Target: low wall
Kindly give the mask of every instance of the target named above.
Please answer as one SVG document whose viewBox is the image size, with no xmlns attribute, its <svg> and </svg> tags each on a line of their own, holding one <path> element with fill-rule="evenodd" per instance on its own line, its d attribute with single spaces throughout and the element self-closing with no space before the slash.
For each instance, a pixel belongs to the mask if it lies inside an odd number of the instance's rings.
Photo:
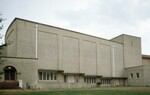
<svg viewBox="0 0 150 95">
<path fill-rule="evenodd" d="M 0 89 L 19 89 L 19 82 L 0 82 Z"/>
<path fill-rule="evenodd" d="M 45 89 L 58 88 L 85 88 L 96 87 L 96 84 L 92 84 L 80 83 L 51 83 L 47 84 L 43 83 L 39 83 L 39 86 L 38 84 L 37 89 Z"/>
</svg>

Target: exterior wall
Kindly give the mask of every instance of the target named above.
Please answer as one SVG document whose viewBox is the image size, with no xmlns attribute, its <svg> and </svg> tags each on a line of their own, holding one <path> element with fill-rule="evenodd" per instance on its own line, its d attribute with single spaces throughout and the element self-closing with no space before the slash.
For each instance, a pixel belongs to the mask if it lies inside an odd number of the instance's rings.
<svg viewBox="0 0 150 95">
<path fill-rule="evenodd" d="M 96 55 L 97 57 L 96 48 L 96 42 L 94 42 L 87 40 L 83 40 L 82 52 L 83 56 L 82 55 L 83 60 L 82 61 L 83 63 L 81 65 L 81 72 L 86 74 L 87 75 L 96 75 L 97 67 L 96 69 L 97 61 L 96 63 L 97 60 Z M 109 71 L 108 72 L 109 74 Z"/>
<path fill-rule="evenodd" d="M 124 61 L 123 51 L 122 53 L 123 49 L 123 46 L 119 47 L 114 47 L 114 55 L 111 56 L 114 56 L 114 60 L 111 61 L 113 61 L 115 66 L 112 66 L 113 69 L 114 67 L 114 72 L 115 72 L 113 76 L 114 77 L 119 77 L 123 76 L 124 77 L 125 70 L 124 69 L 124 64 L 123 59 Z M 123 68 L 123 69 L 122 70 L 122 68 Z"/>
<path fill-rule="evenodd" d="M 112 79 L 111 82 L 111 86 L 123 86 L 127 85 L 126 80 L 127 79 Z"/>
<path fill-rule="evenodd" d="M 17 55 L 17 38 L 16 33 L 17 35 L 16 25 L 17 27 L 16 22 L 13 22 L 7 31 L 5 38 L 5 39 L 7 46 L 7 50 L 6 48 L 7 52 L 7 56 L 11 56 L 16 57 Z"/>
<path fill-rule="evenodd" d="M 61 88 L 59 87 L 67 88 L 90 87 L 96 86 L 96 83 L 91 83 L 87 84 L 85 81 L 85 78 L 88 77 L 92 79 L 93 77 L 96 78 L 96 82 L 104 81 L 103 86 L 108 86 L 125 85 L 126 81 L 125 82 L 125 77 L 129 77 L 130 73 L 136 74 L 138 72 L 141 76 L 137 79 L 133 78 L 133 79 L 128 78 L 128 85 L 138 85 L 142 86 L 145 82 L 149 86 L 149 82 L 144 80 L 143 75 L 148 75 L 148 69 L 143 69 L 146 71 L 143 72 L 141 56 L 141 39 L 137 37 L 127 36 L 129 35 L 123 35 L 110 40 L 103 39 L 68 30 L 33 22 L 20 19 L 15 19 L 9 28 L 6 35 L 6 43 L 12 42 L 7 46 L 7 56 L 8 58 L 4 66 L 14 66 L 17 70 L 18 73 L 17 78 L 19 80 L 23 80 L 24 88 L 26 88 L 26 83 L 30 84 L 37 88 Z M 53 71 L 57 73 L 57 80 L 39 80 L 39 73 L 40 69 L 42 71 L 49 72 Z M 37 59 L 36 56 L 36 25 L 38 25 L 37 30 L 38 31 L 37 36 Z M 64 82 L 64 76 L 67 75 L 67 82 Z M 75 79 L 76 76 L 78 79 L 78 83 Z M 146 63 L 148 61 L 142 60 Z"/>
<path fill-rule="evenodd" d="M 42 80 L 38 80 L 38 84 L 37 88 L 47 89 L 52 88 L 82 88 L 95 87 L 97 84 L 96 83 L 90 84 L 85 83 L 84 80 L 84 75 L 68 74 L 70 75 L 66 74 L 65 74 L 61 72 L 60 72 L 58 73 L 57 74 L 57 80 L 49 81 Z M 68 76 L 67 77 L 67 79 L 65 83 L 64 81 L 64 75 Z M 78 77 L 78 81 L 77 82 L 75 77 Z"/>
<path fill-rule="evenodd" d="M 150 86 L 150 82 L 149 78 L 150 78 L 149 74 L 150 70 L 150 66 L 147 65 L 143 66 L 145 65 L 141 66 L 140 66 L 126 69 L 126 76 L 128 76 L 128 85 L 133 86 Z M 139 73 L 139 78 L 136 77 L 136 73 Z M 130 74 L 133 73 L 133 78 L 131 78 Z"/>
<path fill-rule="evenodd" d="M 122 35 L 117 37 L 111 40 L 113 41 L 123 43 L 123 47 L 124 59 L 124 68 L 139 66 L 143 65 L 142 64 L 141 48 L 141 38 L 131 36 L 127 35 Z"/>
<path fill-rule="evenodd" d="M 7 56 L 7 47 L 5 43 L 4 45 L 0 46 L 0 56 Z"/>
<path fill-rule="evenodd" d="M 38 59 L 39 57 L 38 64 L 38 68 L 41 69 L 45 69 L 58 70 L 58 49 L 57 45 L 58 47 L 57 35 L 43 32 L 41 32 L 39 30 L 38 35 Z"/>
<path fill-rule="evenodd" d="M 149 74 L 150 70 L 150 60 L 149 56 L 145 55 L 143 55 L 142 60 L 142 66 L 134 67 L 130 68 L 126 68 L 126 76 L 128 76 L 128 85 L 135 86 L 150 86 L 150 82 L 149 78 L 150 78 Z M 139 73 L 139 78 L 136 78 L 136 73 Z M 133 77 L 132 80 L 130 74 L 133 73 Z"/>
<path fill-rule="evenodd" d="M 142 61 L 141 50 L 141 39 L 136 37 L 126 36 L 125 35 L 125 39 L 124 37 L 125 41 L 124 45 L 125 43 L 124 48 L 124 56 L 125 54 L 124 58 L 125 62 L 125 67 L 129 67 L 140 66 L 142 65 Z"/>
<path fill-rule="evenodd" d="M 150 86 L 150 79 L 149 81 L 150 78 L 150 74 L 149 76 L 150 72 L 150 65 L 148 66 L 143 66 L 144 78 L 144 86 Z"/>
<path fill-rule="evenodd" d="M 64 71 L 67 73 L 79 73 L 80 71 L 80 69 L 79 64 L 80 66 L 79 61 L 79 39 L 65 36 L 63 36 L 62 39 L 62 64 L 60 65 L 60 69 L 66 70 Z M 71 45 L 68 45 L 69 44 Z"/>
<path fill-rule="evenodd" d="M 37 64 L 37 59 L 31 59 L 17 58 L 11 57 L 13 58 L 9 57 L 11 58 L 4 58 L 2 59 L 7 61 L 4 62 L 3 68 L 5 68 L 7 66 L 11 66 L 15 68 L 17 72 L 17 81 L 22 80 L 23 82 L 23 88 L 26 88 L 26 84 L 29 83 L 27 84 L 36 86 L 37 84 L 37 80 L 38 76 L 37 73 L 37 69 L 36 62 Z M 4 72 L 3 75 L 3 79 L 0 81 L 4 81 Z"/>
<path fill-rule="evenodd" d="M 35 24 L 33 24 L 19 20 L 20 21 L 16 20 L 17 28 L 17 47 L 16 45 L 17 53 L 17 57 L 22 57 L 31 58 L 35 58 Z"/>
<path fill-rule="evenodd" d="M 142 57 L 142 61 L 144 76 L 143 74 L 144 78 L 144 85 L 146 86 L 150 86 L 150 79 L 149 81 L 150 77 L 149 75 L 150 69 L 150 56 L 148 55 L 143 55 Z"/>
<path fill-rule="evenodd" d="M 146 66 L 150 66 L 150 59 L 148 58 L 142 58 L 142 65 Z"/>
<path fill-rule="evenodd" d="M 56 83 L 52 83 L 48 84 L 47 83 L 43 84 L 39 83 L 41 86 L 42 87 L 44 88 L 42 89 L 55 88 L 70 88 L 68 89 L 75 88 L 86 88 L 95 87 L 95 85 L 89 85 L 85 83 L 58 83 L 60 84 Z"/>
<path fill-rule="evenodd" d="M 107 77 L 115 77 L 115 73 L 117 77 L 122 77 L 123 75 L 123 54 L 122 50 L 123 50 L 122 44 L 120 44 L 106 40 L 74 32 L 68 31 L 70 30 L 60 29 L 55 27 L 47 26 L 40 24 L 38 24 L 38 59 L 39 57 L 38 64 L 38 69 L 60 70 L 64 70 L 64 72 L 69 73 L 84 73 L 87 75 L 101 75 Z M 24 57 L 35 58 L 35 26 L 37 23 L 30 22 L 21 20 L 16 20 L 17 24 L 17 56 L 20 57 Z M 110 68 L 106 70 L 105 68 Z M 120 73 L 116 72 L 120 71 Z"/>
<path fill-rule="evenodd" d="M 111 75 L 111 69 L 112 71 L 111 66 L 111 46 L 103 44 L 99 44 L 98 53 L 99 54 L 98 57 L 99 60 L 98 61 L 97 70 L 98 68 L 98 74 L 103 76 L 104 77 L 112 76 Z M 108 68 L 107 70 L 105 69 Z"/>
<path fill-rule="evenodd" d="M 138 66 L 136 67 L 127 68 L 126 71 L 126 77 L 128 77 L 128 81 L 127 82 L 129 86 L 145 86 L 144 82 L 145 78 L 143 70 L 143 66 Z M 136 73 L 139 73 L 139 78 L 136 77 Z M 133 74 L 133 78 L 132 79 L 131 74 Z"/>
</svg>

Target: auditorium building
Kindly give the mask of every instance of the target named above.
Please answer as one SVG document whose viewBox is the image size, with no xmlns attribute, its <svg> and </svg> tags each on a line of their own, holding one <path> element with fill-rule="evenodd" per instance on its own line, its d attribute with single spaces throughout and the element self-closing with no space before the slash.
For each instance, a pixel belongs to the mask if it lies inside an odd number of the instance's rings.
<svg viewBox="0 0 150 95">
<path fill-rule="evenodd" d="M 141 38 L 124 34 L 116 37 L 109 40 L 85 34 L 74 31 L 53 26 L 35 22 L 18 18 L 15 18 L 8 28 L 6 32 L 5 39 L 5 45 L 1 46 L 3 48 L 1 57 L 2 63 L 0 67 L 0 77 L 1 75 L 0 83 L 3 82 L 9 83 L 14 82 L 19 82 L 19 87 L 25 89 L 39 89 L 62 88 L 87 88 L 91 87 L 112 86 L 150 86 L 150 55 L 141 55 Z"/>
</svg>

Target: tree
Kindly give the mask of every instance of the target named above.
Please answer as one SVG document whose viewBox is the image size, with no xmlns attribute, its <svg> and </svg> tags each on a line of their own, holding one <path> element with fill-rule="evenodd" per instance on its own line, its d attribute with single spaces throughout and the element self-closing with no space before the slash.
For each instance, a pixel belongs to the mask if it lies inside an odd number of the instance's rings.
<svg viewBox="0 0 150 95">
<path fill-rule="evenodd" d="M 6 20 L 1 17 L 2 15 L 0 12 L 0 32 L 3 28 L 2 20 L 3 21 Z"/>
<path fill-rule="evenodd" d="M 2 36 L 1 31 L 3 28 L 3 23 L 1 23 L 5 20 L 7 20 L 2 18 L 2 14 L 0 12 L 0 39 L 2 39 L 3 35 Z"/>
<path fill-rule="evenodd" d="M 3 47 L 7 45 L 0 45 L 0 81 L 2 79 L 3 69 L 2 69 L 4 62 L 4 60 L 2 58 L 2 50 L 5 48 Z M 2 39 L 2 36 L 1 31 L 3 28 L 3 23 L 2 23 L 5 19 L 4 20 L 1 16 L 3 15 L 0 13 L 0 39 Z"/>
</svg>

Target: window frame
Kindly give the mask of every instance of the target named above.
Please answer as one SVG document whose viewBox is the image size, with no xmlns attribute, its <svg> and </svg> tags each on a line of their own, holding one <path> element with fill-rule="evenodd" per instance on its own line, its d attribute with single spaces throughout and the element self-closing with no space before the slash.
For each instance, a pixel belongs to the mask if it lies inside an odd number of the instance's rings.
<svg viewBox="0 0 150 95">
<path fill-rule="evenodd" d="M 111 85 L 111 79 L 104 78 L 102 79 L 101 80 L 102 85 Z"/>
<path fill-rule="evenodd" d="M 134 74 L 132 73 L 130 73 L 130 79 L 133 79 L 134 78 Z"/>
<path fill-rule="evenodd" d="M 38 77 L 39 75 L 38 80 L 41 81 L 56 81 L 57 79 L 57 72 L 51 71 L 38 71 Z"/>
<path fill-rule="evenodd" d="M 140 77 L 140 75 L 138 71 L 136 74 L 136 79 L 139 79 Z"/>
<path fill-rule="evenodd" d="M 96 77 L 90 76 L 88 77 L 84 77 L 84 82 L 88 84 L 95 84 L 96 82 Z"/>
</svg>

